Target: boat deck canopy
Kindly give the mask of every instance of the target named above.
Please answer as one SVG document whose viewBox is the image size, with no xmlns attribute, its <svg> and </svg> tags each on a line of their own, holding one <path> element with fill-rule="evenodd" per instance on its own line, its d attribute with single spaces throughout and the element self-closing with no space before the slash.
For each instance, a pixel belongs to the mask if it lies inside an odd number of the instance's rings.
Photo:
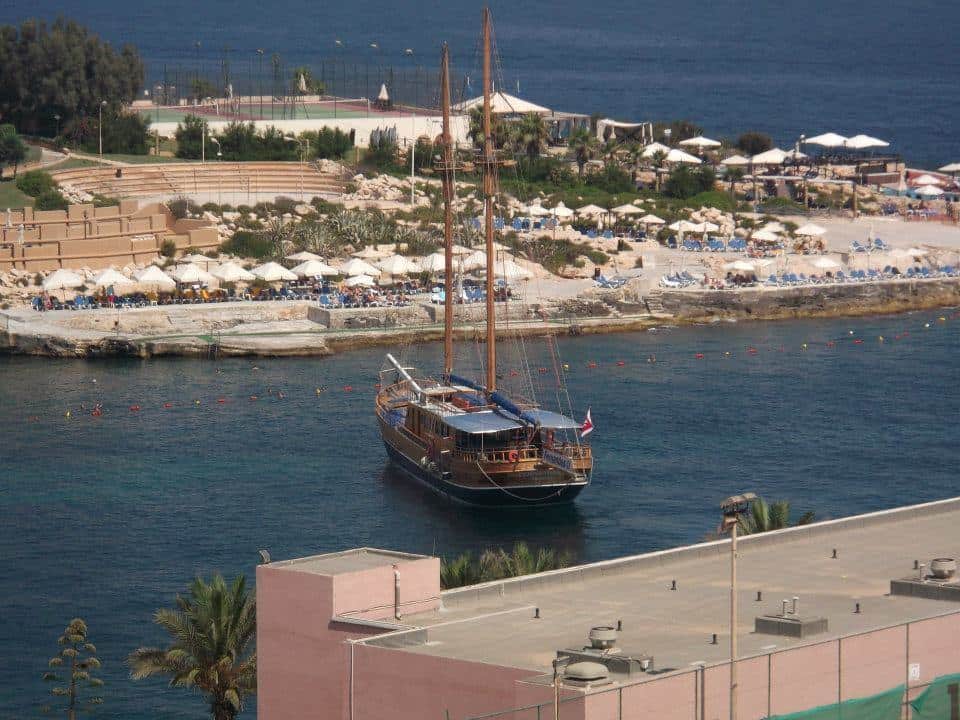
<svg viewBox="0 0 960 720">
<path fill-rule="evenodd" d="M 524 417 L 529 417 L 534 419 L 541 427 L 549 429 L 565 430 L 570 429 L 579 429 L 581 425 L 571 418 L 555 412 L 541 409 L 528 409 L 524 411 Z"/>
<path fill-rule="evenodd" d="M 455 430 L 472 434 L 487 434 L 519 429 L 523 429 L 523 425 L 492 411 L 482 411 L 459 414 L 446 415 L 443 420 L 446 424 Z"/>
</svg>

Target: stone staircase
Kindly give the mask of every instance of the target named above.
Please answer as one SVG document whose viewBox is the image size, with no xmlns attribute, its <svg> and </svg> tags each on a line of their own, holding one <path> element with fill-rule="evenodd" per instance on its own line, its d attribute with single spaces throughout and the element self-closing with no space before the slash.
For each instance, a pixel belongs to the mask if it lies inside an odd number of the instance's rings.
<svg viewBox="0 0 960 720">
<path fill-rule="evenodd" d="M 650 315 L 671 315 L 664 308 L 662 300 L 662 292 L 658 291 L 652 291 L 648 294 L 643 296 L 642 299 L 643 304 Z"/>
</svg>

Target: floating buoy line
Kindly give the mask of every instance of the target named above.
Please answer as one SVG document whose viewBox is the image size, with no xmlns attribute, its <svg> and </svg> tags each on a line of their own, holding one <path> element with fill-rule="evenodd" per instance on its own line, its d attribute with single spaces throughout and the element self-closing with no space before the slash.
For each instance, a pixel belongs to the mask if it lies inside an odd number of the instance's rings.
<svg viewBox="0 0 960 720">
<path fill-rule="evenodd" d="M 766 348 L 767 352 L 788 353 L 795 350 L 799 353 L 806 353 L 815 348 L 837 349 L 852 347 L 867 349 L 871 347 L 906 341 L 914 336 L 906 329 L 893 335 L 862 336 L 855 329 L 849 329 L 842 339 L 822 340 L 818 342 L 810 340 L 799 343 L 795 348 L 782 345 Z M 561 373 L 565 375 L 583 370 L 600 372 L 658 363 L 656 355 L 651 354 L 632 362 L 621 357 L 607 360 L 595 358 L 584 361 L 580 366 L 564 362 L 557 370 L 539 366 L 539 374 Z M 694 352 L 690 358 L 696 362 L 708 362 L 715 359 L 727 361 L 740 357 L 755 358 L 761 354 L 763 344 L 751 345 L 735 349 Z M 139 401 L 129 404 L 126 409 L 128 414 L 146 414 L 152 411 L 162 412 L 191 406 L 200 407 L 205 404 L 200 397 L 187 401 L 165 401 L 154 406 Z M 118 413 L 100 401 L 91 406 L 81 405 L 77 408 L 66 408 L 58 416 L 66 421 L 76 421 L 85 417 L 97 418 Z M 919 321 L 918 327 L 923 331 L 928 331 L 949 321 L 960 319 L 960 310 L 947 315 L 940 315 L 933 320 Z M 329 392 L 352 393 L 357 385 L 345 384 L 332 390 L 325 385 L 314 387 L 313 393 L 317 399 Z M 284 401 L 287 397 L 286 391 L 267 388 L 264 395 L 277 401 Z M 228 406 L 235 399 L 219 394 L 208 404 L 218 406 Z M 671 361 L 671 367 L 682 365 L 684 353 Z M 258 393 L 246 396 L 249 402 L 257 402 L 262 398 Z M 41 415 L 28 415 L 27 422 L 41 422 Z M 509 369 L 509 377 L 518 377 L 521 373 L 516 369 Z M 374 390 L 380 389 L 380 383 L 372 383 L 370 387 Z M 250 371 L 260 371 L 259 366 L 252 366 Z M 92 379 L 91 384 L 96 385 L 98 380 Z"/>
</svg>

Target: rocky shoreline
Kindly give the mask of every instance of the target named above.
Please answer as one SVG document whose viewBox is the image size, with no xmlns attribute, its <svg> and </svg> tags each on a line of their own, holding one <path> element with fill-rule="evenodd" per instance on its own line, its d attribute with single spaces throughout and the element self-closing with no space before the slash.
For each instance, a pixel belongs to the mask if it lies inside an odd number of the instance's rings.
<svg viewBox="0 0 960 720">
<path fill-rule="evenodd" d="M 321 357 L 361 348 L 440 340 L 443 334 L 436 308 L 426 304 L 400 309 L 385 308 L 327 311 L 303 302 L 295 303 L 237 303 L 221 305 L 156 307 L 118 312 L 108 310 L 54 313 L 0 313 L 0 354 L 58 358 L 155 357 L 221 358 L 226 357 Z M 696 324 L 719 321 L 778 320 L 866 316 L 960 306 L 960 278 L 941 278 L 781 288 L 748 288 L 736 290 L 672 290 L 641 298 L 614 293 L 547 304 L 510 306 L 510 325 L 500 324 L 504 334 L 597 334 L 641 330 L 666 324 Z M 482 318 L 482 307 L 458 307 L 458 334 L 463 339 L 474 338 Z"/>
</svg>

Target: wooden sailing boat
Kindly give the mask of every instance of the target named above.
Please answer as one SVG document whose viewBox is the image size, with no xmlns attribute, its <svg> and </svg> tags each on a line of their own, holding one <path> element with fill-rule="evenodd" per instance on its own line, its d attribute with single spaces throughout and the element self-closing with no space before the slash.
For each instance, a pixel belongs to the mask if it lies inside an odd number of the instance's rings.
<svg viewBox="0 0 960 720">
<path fill-rule="evenodd" d="M 392 461 L 410 476 L 442 494 L 471 505 L 498 506 L 563 503 L 573 500 L 590 482 L 593 462 L 591 451 L 581 435 L 579 423 L 562 414 L 545 410 L 533 403 L 512 400 L 497 390 L 497 378 L 493 204 L 497 164 L 491 128 L 491 31 L 489 9 L 483 9 L 483 109 L 484 147 L 477 161 L 483 170 L 486 259 L 486 378 L 482 384 L 454 374 L 453 343 L 454 299 L 453 234 L 454 173 L 456 166 L 450 123 L 449 52 L 444 43 L 441 59 L 441 97 L 443 116 L 443 156 L 436 168 L 443 182 L 445 247 L 444 366 L 440 378 L 419 375 L 415 369 L 403 366 L 388 353 L 389 367 L 376 400 L 376 411 L 383 442 Z"/>
</svg>

